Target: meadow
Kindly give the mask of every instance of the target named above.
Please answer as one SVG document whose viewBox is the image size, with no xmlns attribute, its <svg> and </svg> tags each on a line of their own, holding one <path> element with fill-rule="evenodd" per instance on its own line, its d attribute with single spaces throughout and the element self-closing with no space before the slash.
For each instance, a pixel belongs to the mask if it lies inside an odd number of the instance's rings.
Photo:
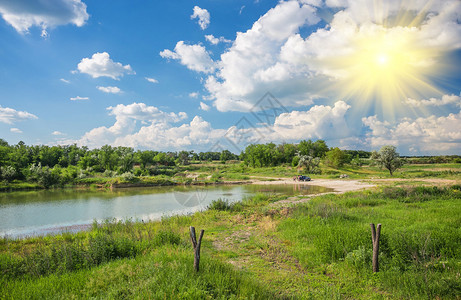
<svg viewBox="0 0 461 300">
<path fill-rule="evenodd" d="M 459 299 L 461 294 L 461 186 L 450 182 L 459 182 L 459 165 L 409 165 L 396 173 L 398 181 L 382 182 L 372 190 L 317 196 L 298 204 L 278 204 L 288 196 L 281 195 L 259 194 L 232 205 L 224 199 L 216 199 L 207 210 L 190 215 L 165 218 L 157 222 L 108 221 L 101 224 L 95 223 L 90 231 L 77 233 L 15 240 L 4 238 L 0 240 L 0 294 L 2 299 L 27 299 L 60 298 L 85 299 L 89 298 L 114 299 L 132 298 L 173 299 L 432 299 Z M 275 170 L 251 169 L 239 170 L 240 165 L 230 165 L 217 171 L 214 166 L 206 166 L 196 172 L 213 170 L 222 174 L 239 174 L 269 180 L 268 175 L 277 177 L 290 173 L 291 169 L 279 167 Z M 193 251 L 189 236 L 189 226 L 205 230 L 199 273 L 193 270 Z M 371 267 L 372 250 L 370 223 L 382 223 L 379 260 L 380 272 L 373 273 Z M 342 169 L 336 171 L 371 180 L 387 177 L 384 171 L 369 166 L 358 169 Z M 436 185 L 426 181 L 428 172 L 444 182 Z"/>
</svg>

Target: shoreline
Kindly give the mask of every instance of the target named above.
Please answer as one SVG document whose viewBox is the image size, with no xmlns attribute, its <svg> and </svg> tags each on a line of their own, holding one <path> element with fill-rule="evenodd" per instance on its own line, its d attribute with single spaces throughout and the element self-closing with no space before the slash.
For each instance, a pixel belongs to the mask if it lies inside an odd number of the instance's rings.
<svg viewBox="0 0 461 300">
<path fill-rule="evenodd" d="M 376 184 L 366 183 L 360 180 L 350 179 L 313 179 L 310 181 L 293 181 L 292 179 L 284 178 L 278 178 L 280 179 L 268 181 L 258 180 L 252 182 L 252 184 L 268 185 L 279 184 L 287 184 L 296 185 L 294 184 L 303 185 L 309 185 L 320 186 L 334 189 L 334 192 L 342 193 L 352 191 L 356 191 L 364 189 L 376 187 Z"/>
</svg>

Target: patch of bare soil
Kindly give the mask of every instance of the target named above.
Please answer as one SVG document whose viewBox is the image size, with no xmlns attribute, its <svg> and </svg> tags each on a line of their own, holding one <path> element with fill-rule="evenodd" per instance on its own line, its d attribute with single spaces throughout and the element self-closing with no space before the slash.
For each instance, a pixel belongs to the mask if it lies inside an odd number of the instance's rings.
<svg viewBox="0 0 461 300">
<path fill-rule="evenodd" d="M 300 185 L 313 185 L 325 187 L 329 188 L 333 188 L 337 192 L 343 192 L 354 191 L 374 187 L 376 186 L 372 183 L 368 183 L 357 180 L 343 179 L 314 179 L 310 181 L 305 182 L 299 181 L 294 181 L 291 179 L 285 178 L 281 178 L 273 181 L 259 181 L 257 180 L 252 182 L 253 184 L 266 185 L 272 185 L 276 184 L 277 185 L 281 184 Z"/>
</svg>

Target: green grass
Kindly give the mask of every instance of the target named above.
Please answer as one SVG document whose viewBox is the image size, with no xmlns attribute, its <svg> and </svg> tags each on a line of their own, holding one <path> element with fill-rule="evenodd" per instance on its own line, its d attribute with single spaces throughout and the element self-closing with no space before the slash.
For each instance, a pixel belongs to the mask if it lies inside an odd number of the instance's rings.
<svg viewBox="0 0 461 300">
<path fill-rule="evenodd" d="M 461 248 L 459 242 L 461 238 L 461 193 L 459 185 L 451 188 L 424 187 L 408 188 L 386 188 L 379 192 L 369 193 L 365 192 L 331 196 L 323 196 L 314 199 L 305 205 L 298 206 L 293 213 L 293 217 L 282 221 L 278 228 L 278 236 L 292 244 L 289 251 L 306 268 L 322 268 L 332 270 L 344 285 L 340 287 L 341 293 L 347 293 L 354 283 L 360 286 L 372 286 L 396 297 L 411 298 L 458 298 L 461 292 L 460 272 L 461 268 Z M 371 274 L 371 258 L 372 252 L 370 223 L 382 223 L 380 245 L 380 273 Z"/>
<path fill-rule="evenodd" d="M 259 194 L 232 205 L 223 198 L 214 201 L 206 211 L 184 216 L 174 216 L 155 222 L 108 221 L 102 224 L 95 224 L 90 231 L 20 240 L 0 239 L 0 299 L 49 299 L 79 299 L 98 298 L 107 299 L 137 298 L 142 299 L 379 299 L 458 299 L 461 292 L 461 186 L 423 186 L 415 181 L 413 185 L 401 187 L 383 186 L 373 190 L 315 197 L 302 204 L 280 207 L 271 205 L 287 196 Z M 382 223 L 380 245 L 380 273 L 371 273 L 371 242 L 370 223 Z M 189 226 L 205 230 L 199 273 L 193 271 L 193 252 L 189 235 Z M 385 172 L 371 167 L 359 168 L 371 178 L 381 173 L 385 179 Z M 260 175 L 289 172 L 285 166 L 263 171 Z M 407 171 L 438 171 L 424 166 L 409 166 Z M 226 165 L 228 173 L 242 174 L 236 165 Z"/>
<path fill-rule="evenodd" d="M 60 275 L 55 274 L 45 277 L 22 279 L 10 281 L 0 280 L 2 298 L 9 299 L 23 299 L 31 297 L 37 299 L 86 299 L 90 298 L 111 299 L 243 299 L 262 299 L 277 298 L 274 294 L 268 292 L 265 288 L 245 274 L 241 274 L 222 262 L 205 255 L 201 261 L 201 271 L 196 274 L 192 267 L 193 259 L 190 254 L 190 250 L 179 246 L 163 246 L 145 255 L 134 258 L 118 260 L 98 267 Z"/>
</svg>

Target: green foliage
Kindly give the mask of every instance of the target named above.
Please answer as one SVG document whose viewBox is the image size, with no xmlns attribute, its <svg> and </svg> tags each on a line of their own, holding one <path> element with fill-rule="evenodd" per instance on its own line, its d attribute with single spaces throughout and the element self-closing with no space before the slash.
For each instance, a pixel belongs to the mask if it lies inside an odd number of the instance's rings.
<svg viewBox="0 0 461 300">
<path fill-rule="evenodd" d="M 0 179 L 6 180 L 6 181 L 10 182 L 16 178 L 17 176 L 17 174 L 16 169 L 11 166 L 3 166 L 5 167 L 0 167 Z"/>
<path fill-rule="evenodd" d="M 124 173 L 119 177 L 125 182 L 132 182 L 136 180 L 136 178 L 134 174 L 130 172 L 126 172 Z"/>
<path fill-rule="evenodd" d="M 371 158 L 381 167 L 387 169 L 390 173 L 391 177 L 392 176 L 394 171 L 401 167 L 403 165 L 403 161 L 400 159 L 399 155 L 396 151 L 396 147 L 388 145 L 382 147 L 379 152 L 373 152 Z"/>
<path fill-rule="evenodd" d="M 222 199 L 220 198 L 216 200 L 214 200 L 208 205 L 207 209 L 211 210 L 226 211 L 231 211 L 233 207 L 233 204 L 229 203 L 230 202 L 226 199 Z"/>
<path fill-rule="evenodd" d="M 336 147 L 325 153 L 325 163 L 329 166 L 335 168 L 339 168 L 343 166 L 349 159 L 349 157 L 345 152 L 340 149 Z"/>
<path fill-rule="evenodd" d="M 304 155 L 300 155 L 299 158 L 298 163 L 298 167 L 300 168 L 304 168 L 304 171 L 308 174 L 316 174 L 320 173 L 320 169 L 319 166 L 320 162 L 320 158 L 319 157 L 313 158 L 312 156 Z"/>
</svg>

